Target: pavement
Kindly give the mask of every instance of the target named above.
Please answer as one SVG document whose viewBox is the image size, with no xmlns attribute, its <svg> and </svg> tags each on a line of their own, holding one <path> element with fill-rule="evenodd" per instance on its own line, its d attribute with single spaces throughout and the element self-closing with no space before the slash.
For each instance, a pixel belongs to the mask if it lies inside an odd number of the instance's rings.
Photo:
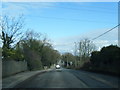
<svg viewBox="0 0 120 90">
<path fill-rule="evenodd" d="M 2 79 L 2 88 L 12 88 L 18 84 L 24 81 L 37 75 L 40 74 L 44 73 L 50 70 L 49 68 L 48 70 L 44 70 L 34 71 L 28 71 L 16 74 Z"/>
</svg>

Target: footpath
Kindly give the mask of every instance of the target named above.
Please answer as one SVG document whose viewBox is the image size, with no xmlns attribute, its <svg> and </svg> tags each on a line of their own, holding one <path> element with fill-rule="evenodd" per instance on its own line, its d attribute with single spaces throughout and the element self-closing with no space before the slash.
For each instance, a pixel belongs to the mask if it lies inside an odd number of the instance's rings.
<svg viewBox="0 0 120 90">
<path fill-rule="evenodd" d="M 34 77 L 36 75 L 46 72 L 52 70 L 50 69 L 46 70 L 42 70 L 36 71 L 29 71 L 16 74 L 2 79 L 2 88 L 12 88 L 18 84 L 26 80 L 27 79 Z"/>
</svg>

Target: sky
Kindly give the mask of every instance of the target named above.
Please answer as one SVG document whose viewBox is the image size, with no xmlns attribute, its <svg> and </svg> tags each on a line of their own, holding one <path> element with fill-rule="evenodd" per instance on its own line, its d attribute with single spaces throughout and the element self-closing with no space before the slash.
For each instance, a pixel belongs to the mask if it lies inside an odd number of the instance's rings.
<svg viewBox="0 0 120 90">
<path fill-rule="evenodd" d="M 70 52 L 73 53 L 74 51 L 74 42 L 77 42 L 84 38 L 89 38 L 91 41 L 91 39 L 96 37 L 101 34 L 117 25 L 118 25 L 118 2 L 2 2 L 2 15 L 6 14 L 12 16 L 17 16 L 21 14 L 23 14 L 25 18 L 25 29 L 30 28 L 34 30 L 35 32 L 39 32 L 47 35 L 47 37 L 51 40 L 51 44 L 52 42 L 54 48 L 62 53 L 66 52 Z M 118 35 L 118 31 L 119 30 L 115 29 L 105 35 L 93 41 L 96 45 L 98 49 L 99 49 L 104 46 L 106 46 L 112 44 L 117 44 Z"/>
</svg>

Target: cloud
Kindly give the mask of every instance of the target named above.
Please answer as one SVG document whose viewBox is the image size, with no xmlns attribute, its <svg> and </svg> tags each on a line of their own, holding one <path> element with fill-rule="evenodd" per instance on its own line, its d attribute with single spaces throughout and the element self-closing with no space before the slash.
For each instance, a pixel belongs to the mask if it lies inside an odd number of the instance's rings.
<svg viewBox="0 0 120 90">
<path fill-rule="evenodd" d="M 73 44 L 75 44 L 71 42 L 67 42 L 63 40 L 60 40 L 53 42 L 53 45 L 54 49 L 55 49 L 61 52 L 62 53 L 69 52 L 73 53 Z"/>
<path fill-rule="evenodd" d="M 72 52 L 73 54 L 74 48 L 74 42 L 78 42 L 79 40 L 87 37 L 87 38 L 91 39 L 98 36 L 99 35 L 103 33 L 109 29 L 111 28 L 111 27 L 109 28 L 96 30 L 92 30 L 89 32 L 87 32 L 83 34 L 79 34 L 75 36 L 65 37 L 58 39 L 55 40 L 53 44 L 53 47 L 61 52 Z M 54 3 L 43 3 L 45 2 L 41 3 L 17 3 L 3 2 L 6 0 L 3 0 L 2 9 L 3 14 L 7 13 L 8 15 L 13 14 L 11 15 L 26 14 L 30 14 L 29 10 L 34 9 L 32 10 L 36 9 L 35 10 L 39 9 L 39 12 L 42 11 L 43 8 L 48 8 L 47 5 L 56 4 Z M 112 31 L 99 38 L 95 40 L 94 41 L 94 42 L 97 46 L 99 48 L 112 44 L 117 44 L 117 38 L 118 40 L 117 34 L 118 36 L 118 30 L 116 29 Z M 19 0 L 15 0 L 17 1 Z"/>
<path fill-rule="evenodd" d="M 27 12 L 26 8 L 24 6 L 20 5 L 19 5 L 16 3 L 2 3 L 2 11 L 3 15 L 6 14 L 4 15 L 8 14 L 7 15 L 15 16 L 21 14 L 26 14 Z"/>
<path fill-rule="evenodd" d="M 101 48 L 105 46 L 114 45 L 118 45 L 118 40 L 97 40 L 93 42 L 95 43 L 94 44 L 99 48 Z"/>
<path fill-rule="evenodd" d="M 52 3 L 46 2 L 48 3 L 42 2 L 3 2 L 2 5 L 2 12 L 3 14 L 7 14 L 12 16 L 16 16 L 21 14 L 26 15 L 30 15 L 31 13 L 31 11 L 39 11 L 39 13 L 43 11 L 41 10 L 44 8 L 51 8 L 53 7 L 48 7 L 49 5 L 53 5 L 54 4 L 55 5 L 57 3 Z"/>
<path fill-rule="evenodd" d="M 82 39 L 86 38 L 86 37 L 91 40 L 93 38 L 103 33 L 108 30 L 110 30 L 108 28 L 106 29 L 93 30 L 89 32 L 87 32 L 83 34 L 78 35 L 69 37 L 65 37 L 58 39 L 56 39 L 53 43 L 53 47 L 62 53 L 69 52 L 74 53 L 75 46 L 75 42 L 78 42 Z M 104 46 L 107 46 L 113 44 L 114 45 L 118 45 L 118 29 L 114 29 L 114 30 L 110 32 L 95 40 L 93 42 L 97 47 L 98 51 L 99 50 Z"/>
</svg>

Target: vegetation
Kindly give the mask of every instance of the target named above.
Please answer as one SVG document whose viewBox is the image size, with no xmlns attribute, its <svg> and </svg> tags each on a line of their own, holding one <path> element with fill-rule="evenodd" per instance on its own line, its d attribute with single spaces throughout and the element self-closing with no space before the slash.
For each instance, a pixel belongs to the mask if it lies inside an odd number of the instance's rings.
<svg viewBox="0 0 120 90">
<path fill-rule="evenodd" d="M 66 53 L 62 55 L 62 59 L 64 62 L 64 67 L 68 68 L 72 68 L 75 67 L 75 56 L 70 53 Z"/>
<path fill-rule="evenodd" d="M 0 28 L 2 29 L 2 35 L 0 36 L 3 43 L 3 48 L 2 46 L 3 51 L 2 54 L 4 58 L 2 59 L 6 60 L 14 58 L 13 57 L 16 53 L 14 52 L 17 52 L 13 50 L 14 46 L 12 45 L 15 45 L 18 41 L 19 43 L 20 37 L 21 39 L 22 33 L 21 32 L 24 25 L 23 21 L 23 17 L 21 16 L 17 18 L 13 17 L 4 16 L 2 20 L 1 18 Z"/>
<path fill-rule="evenodd" d="M 13 17 L 13 18 L 6 16 L 5 15 L 1 21 L 0 28 L 2 29 L 2 33 L 0 37 L 3 43 L 2 48 L 0 48 L 0 50 L 2 53 L 2 59 L 3 61 L 7 60 L 26 61 L 28 65 L 29 70 L 33 70 L 42 69 L 47 66 L 48 67 L 53 66 L 51 65 L 55 64 L 61 60 L 64 62 L 64 67 L 69 68 L 81 69 L 88 70 L 105 72 L 109 72 L 118 74 L 119 72 L 120 66 L 119 68 L 120 62 L 120 48 L 116 46 L 112 45 L 105 47 L 104 47 L 99 51 L 95 51 L 96 49 L 94 44 L 93 43 L 93 42 L 86 38 L 82 40 L 75 45 L 75 51 L 74 55 L 70 53 L 66 53 L 61 56 L 59 52 L 53 48 L 51 43 L 49 41 L 43 34 L 34 32 L 33 30 L 27 30 L 26 33 L 24 33 L 22 32 L 24 24 L 24 20 L 23 16 L 21 16 L 17 18 Z"/>
<path fill-rule="evenodd" d="M 83 67 L 83 66 L 85 63 L 90 61 L 90 56 L 92 52 L 96 50 L 96 47 L 92 41 L 86 38 L 81 40 L 78 42 L 78 45 L 74 46 L 78 48 L 76 49 L 75 50 L 76 64 L 76 66 L 75 68 L 79 68 L 78 69 L 82 67 Z"/>
<path fill-rule="evenodd" d="M 86 38 L 81 40 L 77 43 L 75 43 L 75 50 L 74 54 L 76 55 L 74 55 L 70 53 L 66 53 L 62 55 L 62 60 L 63 60 L 65 64 L 64 65 L 65 67 L 70 68 L 78 69 L 84 66 L 85 63 L 90 62 L 90 58 L 91 52 L 93 52 L 96 48 L 92 41 L 90 41 L 90 40 Z"/>
<path fill-rule="evenodd" d="M 90 62 L 86 63 L 82 68 L 86 70 L 90 70 L 100 72 L 108 73 L 115 74 L 119 74 L 120 66 L 119 68 L 120 62 L 120 48 L 114 45 L 109 45 L 111 46 L 104 47 L 99 51 L 95 51 L 91 53 L 91 55 Z"/>
<path fill-rule="evenodd" d="M 2 48 L 0 46 L 0 61 L 2 58 Z"/>
<path fill-rule="evenodd" d="M 106 73 L 117 75 L 120 74 L 119 69 L 120 71 L 120 66 L 119 68 L 120 62 L 120 48 L 118 46 L 112 45 L 105 47 L 104 47 L 99 51 L 94 51 L 96 50 L 95 46 L 91 41 L 87 39 L 85 39 L 81 40 L 78 44 L 79 45 L 75 45 L 75 56 L 70 53 L 66 53 L 62 55 L 62 59 L 65 63 L 65 67 L 70 68 L 79 69 L 97 72 Z M 72 65 L 69 63 L 72 62 Z"/>
<path fill-rule="evenodd" d="M 24 22 L 23 16 L 21 16 L 18 18 L 13 17 L 13 18 L 6 16 L 1 20 L 1 26 L 0 26 L 2 29 L 2 35 L 0 37 L 3 43 L 2 50 L 2 60 L 14 60 L 18 61 L 23 60 L 21 61 L 25 60 L 27 62 L 29 70 L 33 70 L 42 69 L 44 68 L 44 66 L 50 67 L 51 65 L 56 63 L 60 58 L 60 55 L 58 51 L 54 50 L 51 44 L 50 44 L 48 39 L 40 33 L 37 33 L 32 30 L 27 30 L 25 34 L 22 32 L 24 24 L 23 22 Z"/>
</svg>

